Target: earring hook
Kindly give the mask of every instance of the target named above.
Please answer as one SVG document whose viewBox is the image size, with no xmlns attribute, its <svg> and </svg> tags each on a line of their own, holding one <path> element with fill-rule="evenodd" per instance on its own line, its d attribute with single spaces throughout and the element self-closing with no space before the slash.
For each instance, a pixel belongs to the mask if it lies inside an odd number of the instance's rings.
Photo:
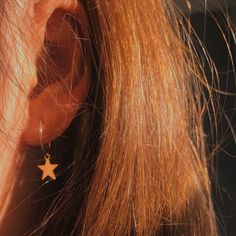
<svg viewBox="0 0 236 236">
<path fill-rule="evenodd" d="M 41 120 L 39 124 L 39 137 L 40 143 L 43 153 L 45 152 L 43 142 L 43 120 Z"/>
<path fill-rule="evenodd" d="M 45 153 L 45 147 L 44 149 L 45 146 L 43 142 L 43 120 L 41 120 L 39 124 L 39 133 L 40 145 L 42 149 L 43 153 Z M 49 142 L 48 145 L 48 150 L 52 149 L 51 148 L 51 142 Z"/>
</svg>

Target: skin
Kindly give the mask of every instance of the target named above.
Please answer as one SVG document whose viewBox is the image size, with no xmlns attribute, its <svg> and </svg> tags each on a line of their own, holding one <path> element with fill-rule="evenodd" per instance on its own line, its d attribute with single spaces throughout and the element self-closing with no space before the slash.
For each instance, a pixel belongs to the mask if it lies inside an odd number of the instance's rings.
<svg viewBox="0 0 236 236">
<path fill-rule="evenodd" d="M 3 17 L 1 28 L 2 36 L 1 40 L 7 43 L 2 43 L 4 51 L 4 59 L 7 65 L 8 70 L 4 71 L 4 80 L 7 84 L 1 91 L 1 104 L 0 113 L 5 124 L 2 128 L 3 132 L 0 133 L 1 147 L 0 145 L 1 157 L 1 163 L 0 170 L 1 174 L 0 185 L 0 222 L 3 217 L 11 197 L 11 194 L 4 195 L 4 193 L 13 187 L 12 179 L 16 170 L 16 160 L 19 159 L 23 144 L 37 145 L 49 142 L 57 137 L 66 129 L 77 112 L 86 99 L 90 86 L 90 58 L 86 63 L 83 73 L 73 69 L 82 63 L 82 57 L 81 46 L 68 24 L 63 23 L 63 19 L 61 14 L 53 14 L 56 10 L 61 9 L 64 13 L 68 13 L 79 21 L 85 38 L 89 38 L 86 19 L 82 6 L 75 0 L 43 0 L 39 1 L 23 0 L 10 0 L 6 3 L 5 15 L 8 17 Z M 45 54 L 45 61 L 38 59 L 41 57 L 45 39 L 50 44 L 64 44 L 68 46 L 64 47 L 58 47 L 56 57 Z M 44 81 L 47 86 L 43 87 L 37 96 L 31 96 L 34 89 L 40 82 L 39 72 L 43 68 L 44 72 Z M 49 64 L 44 63 L 50 61 L 55 64 L 60 60 L 60 64 L 52 71 Z M 56 26 L 60 26 L 59 30 L 51 28 L 48 24 L 50 20 L 54 21 Z M 9 22 L 13 23 L 11 28 Z M 3 100 L 4 97 L 9 99 Z"/>
<path fill-rule="evenodd" d="M 35 145 L 49 142 L 57 137 L 66 129 L 86 98 L 90 87 L 90 67 L 89 62 L 83 74 L 79 74 L 74 68 L 82 63 L 81 46 L 76 39 L 69 25 L 63 22 L 63 16 L 64 12 L 55 15 L 52 24 L 49 24 L 48 28 L 46 29 L 47 24 L 55 9 L 62 9 L 66 12 L 67 11 L 81 22 L 82 29 L 86 38 L 89 38 L 87 29 L 85 16 L 81 6 L 75 1 L 68 1 L 63 0 L 59 1 L 42 1 L 35 5 L 34 9 L 38 28 L 42 27 L 40 30 L 39 38 L 42 39 L 38 42 L 37 48 L 42 48 L 42 43 L 45 39 L 50 42 L 56 44 L 66 45 L 67 46 L 57 48 L 63 61 L 56 69 L 56 74 L 48 68 L 43 68 L 47 71 L 44 80 L 54 80 L 54 83 L 44 88 L 38 97 L 29 101 L 29 118 L 23 137 L 23 142 L 27 144 Z M 40 137 L 39 129 L 43 129 L 43 136 Z M 60 27 L 60 30 L 51 26 L 55 24 L 54 23 Z M 57 60 L 55 57 L 53 60 Z"/>
</svg>

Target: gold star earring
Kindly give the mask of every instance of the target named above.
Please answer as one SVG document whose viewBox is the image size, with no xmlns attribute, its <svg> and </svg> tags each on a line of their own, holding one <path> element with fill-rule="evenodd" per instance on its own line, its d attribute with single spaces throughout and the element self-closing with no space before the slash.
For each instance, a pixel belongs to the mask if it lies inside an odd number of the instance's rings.
<svg viewBox="0 0 236 236">
<path fill-rule="evenodd" d="M 51 155 L 47 152 L 46 153 L 44 156 L 45 164 L 43 165 L 38 165 L 38 167 L 43 173 L 41 180 L 43 180 L 47 178 L 48 177 L 54 180 L 56 180 L 56 176 L 54 172 L 54 171 L 58 166 L 58 164 L 52 164 L 50 160 L 51 159 Z M 44 154 L 45 152 L 43 144 L 43 124 L 41 120 L 40 122 L 40 126 L 39 130 L 40 136 L 41 147 L 43 151 Z M 49 142 L 49 150 L 51 146 Z"/>
</svg>

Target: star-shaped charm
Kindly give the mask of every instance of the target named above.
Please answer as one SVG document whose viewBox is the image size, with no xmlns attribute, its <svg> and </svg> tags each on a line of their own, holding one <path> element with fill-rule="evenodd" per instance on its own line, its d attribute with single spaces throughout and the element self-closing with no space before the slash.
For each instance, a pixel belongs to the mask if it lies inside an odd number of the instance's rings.
<svg viewBox="0 0 236 236">
<path fill-rule="evenodd" d="M 43 173 L 41 181 L 42 180 L 43 180 L 47 177 L 49 177 L 54 180 L 56 179 L 55 172 L 54 174 L 54 169 L 57 168 L 58 164 L 52 164 L 50 161 L 50 157 L 52 157 L 48 154 L 47 153 L 44 157 L 45 161 L 45 164 L 43 165 L 38 165 L 38 168 L 42 170 Z"/>
</svg>

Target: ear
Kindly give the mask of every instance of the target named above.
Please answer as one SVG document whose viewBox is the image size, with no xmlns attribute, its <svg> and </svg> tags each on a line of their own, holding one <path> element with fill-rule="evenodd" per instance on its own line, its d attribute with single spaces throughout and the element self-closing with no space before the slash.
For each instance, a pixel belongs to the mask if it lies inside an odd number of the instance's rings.
<svg viewBox="0 0 236 236">
<path fill-rule="evenodd" d="M 90 85 L 91 57 L 91 48 L 88 30 L 88 25 L 83 6 L 76 0 L 40 0 L 34 6 L 34 14 L 32 18 L 34 22 L 35 33 L 32 37 L 30 44 L 36 52 L 35 63 L 37 84 L 32 91 L 29 97 L 29 117 L 28 124 L 22 139 L 25 144 L 36 145 L 49 142 L 59 136 L 68 126 L 78 111 L 85 101 L 89 91 Z M 40 129 L 42 135 L 40 138 Z"/>
</svg>

